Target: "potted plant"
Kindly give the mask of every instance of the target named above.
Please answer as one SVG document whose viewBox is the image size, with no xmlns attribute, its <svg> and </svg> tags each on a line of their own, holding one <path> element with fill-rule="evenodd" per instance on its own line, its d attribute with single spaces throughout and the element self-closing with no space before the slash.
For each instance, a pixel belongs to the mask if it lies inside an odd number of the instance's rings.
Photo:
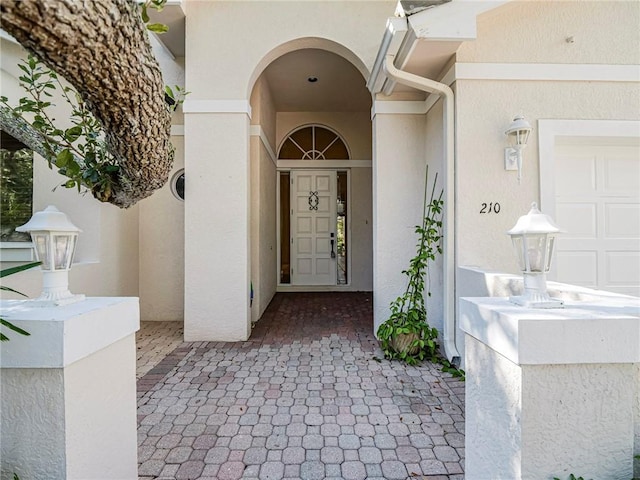
<svg viewBox="0 0 640 480">
<path fill-rule="evenodd" d="M 423 206 L 422 224 L 415 227 L 418 238 L 416 255 L 410 260 L 408 268 L 402 272 L 409 278 L 405 292 L 390 304 L 391 315 L 376 331 L 386 358 L 403 360 L 409 364 L 414 364 L 426 358 L 434 358 L 438 349 L 437 340 L 438 332 L 428 324 L 424 294 L 430 295 L 428 287 L 428 266 L 442 251 L 441 241 L 442 235 L 443 189 L 436 194 L 437 174 L 435 175 L 432 187 L 428 193 L 428 168 L 427 168 Z"/>
</svg>

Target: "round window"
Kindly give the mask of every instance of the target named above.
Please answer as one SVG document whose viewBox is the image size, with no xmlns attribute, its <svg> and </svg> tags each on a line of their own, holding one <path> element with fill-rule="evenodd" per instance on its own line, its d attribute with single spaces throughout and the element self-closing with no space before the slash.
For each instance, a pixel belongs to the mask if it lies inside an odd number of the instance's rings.
<svg viewBox="0 0 640 480">
<path fill-rule="evenodd" d="M 180 200 L 184 201 L 185 195 L 185 176 L 184 169 L 179 169 L 173 176 L 171 180 L 171 190 L 174 196 Z"/>
</svg>

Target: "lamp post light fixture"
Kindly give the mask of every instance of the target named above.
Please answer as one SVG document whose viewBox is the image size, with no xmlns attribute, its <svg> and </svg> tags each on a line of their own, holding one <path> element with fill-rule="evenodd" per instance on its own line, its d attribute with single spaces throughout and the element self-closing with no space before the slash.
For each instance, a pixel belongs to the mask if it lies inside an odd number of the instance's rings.
<svg viewBox="0 0 640 480">
<path fill-rule="evenodd" d="M 40 297 L 32 301 L 34 305 L 46 307 L 66 305 L 83 300 L 86 296 L 72 294 L 68 288 L 68 273 L 71 267 L 76 247 L 78 234 L 81 230 L 72 223 L 65 214 L 61 212 L 54 206 L 48 206 L 44 211 L 36 212 L 26 224 L 16 228 L 17 231 L 30 233 L 35 250 L 37 260 L 41 262 L 41 269 L 43 273 L 43 290 Z"/>
<path fill-rule="evenodd" d="M 547 292 L 546 279 L 546 273 L 549 271 L 553 255 L 556 235 L 561 232 L 550 217 L 540 212 L 535 201 L 528 214 L 520 217 L 514 227 L 506 233 L 511 236 L 517 255 L 524 282 L 524 295 L 511 297 L 510 301 L 518 305 L 533 308 L 563 308 L 563 301 L 551 298 Z"/>
<path fill-rule="evenodd" d="M 531 125 L 525 120 L 523 116 L 516 116 L 511 124 L 505 132 L 514 145 L 505 148 L 505 170 L 517 170 L 518 183 L 521 183 L 522 173 L 523 150 L 526 146 L 532 129 Z"/>
</svg>

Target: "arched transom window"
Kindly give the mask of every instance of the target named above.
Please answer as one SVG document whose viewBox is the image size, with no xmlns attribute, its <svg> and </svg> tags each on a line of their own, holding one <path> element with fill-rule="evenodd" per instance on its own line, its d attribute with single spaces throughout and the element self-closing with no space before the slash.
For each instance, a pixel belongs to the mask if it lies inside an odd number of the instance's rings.
<svg viewBox="0 0 640 480">
<path fill-rule="evenodd" d="M 292 132 L 283 142 L 278 155 L 278 159 L 289 160 L 347 160 L 350 158 L 348 149 L 342 138 L 335 132 L 323 126 L 317 125 L 311 125 L 302 127 Z"/>
</svg>

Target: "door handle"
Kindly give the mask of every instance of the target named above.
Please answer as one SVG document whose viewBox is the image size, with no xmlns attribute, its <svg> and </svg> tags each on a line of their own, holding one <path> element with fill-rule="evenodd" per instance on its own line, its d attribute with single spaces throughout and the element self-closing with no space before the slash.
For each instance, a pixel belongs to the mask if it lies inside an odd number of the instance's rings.
<svg viewBox="0 0 640 480">
<path fill-rule="evenodd" d="M 335 233 L 332 232 L 330 235 L 331 237 L 330 244 L 331 242 L 331 258 L 336 258 L 336 255 L 334 249 L 335 241 L 334 236 L 335 238 Z"/>
</svg>

